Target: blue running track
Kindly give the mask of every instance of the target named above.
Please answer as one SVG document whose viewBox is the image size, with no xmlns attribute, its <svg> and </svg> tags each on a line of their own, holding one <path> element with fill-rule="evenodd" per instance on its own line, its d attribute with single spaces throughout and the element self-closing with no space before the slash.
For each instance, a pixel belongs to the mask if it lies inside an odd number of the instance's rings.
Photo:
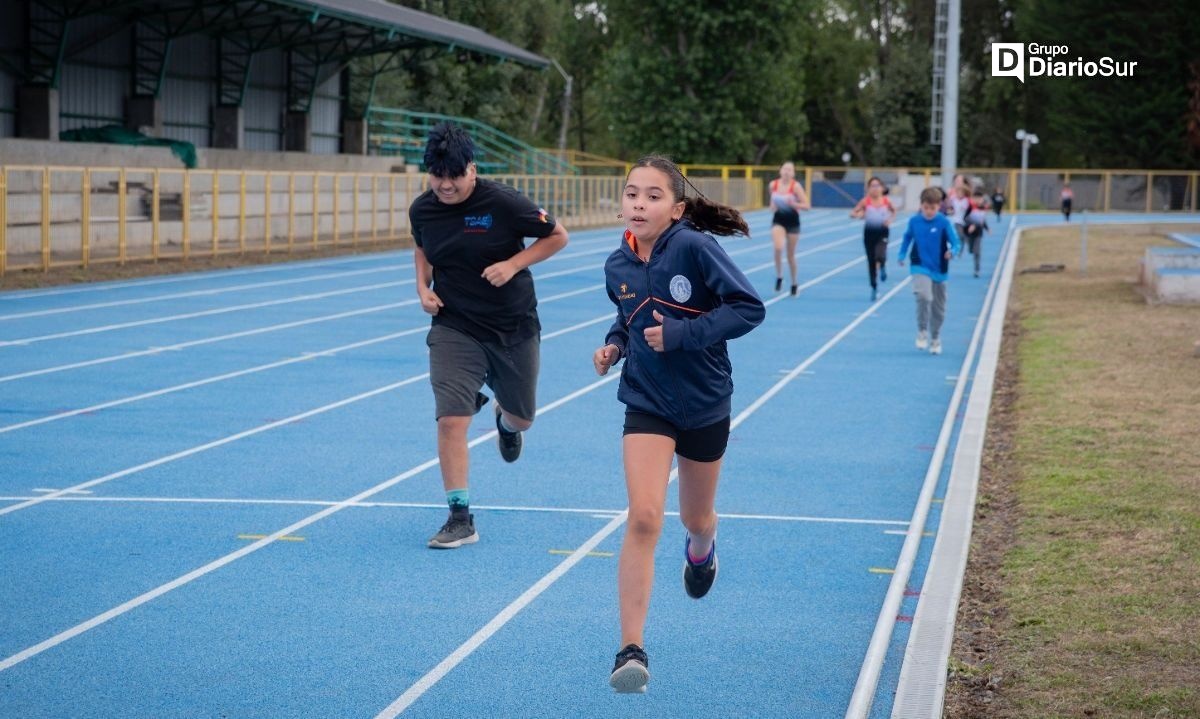
<svg viewBox="0 0 1200 719">
<path fill-rule="evenodd" d="M 767 212 L 751 213 L 752 237 L 722 240 L 769 304 L 766 323 L 732 345 L 736 422 L 719 492 L 721 575 L 709 597 L 689 600 L 680 585 L 682 530 L 672 515 L 660 543 L 647 640 L 653 678 L 647 695 L 613 695 L 606 682 L 617 645 L 616 560 L 625 508 L 615 376 L 596 378 L 590 360 L 615 312 L 603 290 L 602 262 L 619 240 L 619 229 L 577 231 L 565 251 L 535 268 L 543 331 L 539 415 L 516 465 L 500 460 L 488 411 L 473 424 L 472 497 L 481 543 L 446 553 L 424 547 L 445 517 L 424 338 L 429 322 L 415 301 L 411 252 L 397 252 L 151 279 L 0 294 L 0 702 L 2 717 L 731 717 L 839 717 L 846 711 L 954 391 L 1011 221 L 1007 217 L 984 241 L 984 277 L 973 279 L 967 256 L 953 263 L 942 356 L 917 351 L 909 272 L 893 262 L 903 221 L 895 229 L 888 278 L 871 304 L 859 225 L 839 210 L 807 212 L 800 247 L 801 293 L 794 298 L 776 294 Z M 888 717 L 918 591 L 911 589 L 895 622 L 870 716 Z M 932 540 L 924 540 L 909 585 L 920 587 Z M 937 529 L 939 489 L 923 531 Z"/>
</svg>

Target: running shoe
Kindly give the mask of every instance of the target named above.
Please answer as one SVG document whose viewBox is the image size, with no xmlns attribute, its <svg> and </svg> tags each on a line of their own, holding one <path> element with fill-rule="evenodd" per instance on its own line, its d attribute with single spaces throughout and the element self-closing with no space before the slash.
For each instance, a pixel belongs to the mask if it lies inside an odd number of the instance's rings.
<svg viewBox="0 0 1200 719">
<path fill-rule="evenodd" d="M 782 278 L 777 278 L 775 284 L 775 290 L 776 292 L 781 291 L 782 287 Z"/>
<path fill-rule="evenodd" d="M 880 281 L 887 282 L 887 277 L 886 266 L 880 265 L 879 269 L 879 273 Z"/>
<path fill-rule="evenodd" d="M 497 440 L 500 454 L 505 461 L 511 463 L 516 461 L 520 456 L 522 449 L 522 433 L 518 431 L 516 432 L 510 432 L 504 429 L 501 422 L 502 412 L 498 403 L 495 407 L 495 415 L 498 434 Z"/>
<path fill-rule="evenodd" d="M 700 599 L 708 593 L 717 575 L 718 567 L 716 552 L 715 539 L 708 555 L 700 564 L 693 564 L 690 555 L 690 534 L 685 537 L 685 560 L 683 572 L 683 580 L 686 593 L 693 599 Z"/>
<path fill-rule="evenodd" d="M 790 295 L 795 297 L 798 293 L 798 285 L 793 284 L 790 288 Z"/>
<path fill-rule="evenodd" d="M 919 350 L 926 350 L 929 346 L 928 333 L 924 330 L 918 331 L 918 334 L 915 343 L 916 348 Z"/>
<path fill-rule="evenodd" d="M 877 289 L 874 287 L 871 288 L 870 301 L 874 303 L 877 299 Z"/>
<path fill-rule="evenodd" d="M 617 653 L 614 667 L 610 677 L 610 685 L 619 693 L 644 693 L 650 677 L 648 669 L 648 658 L 644 650 L 636 644 L 629 644 Z"/>
<path fill-rule="evenodd" d="M 929 348 L 929 353 L 936 355 L 940 355 L 942 352 L 942 345 L 940 339 L 935 338 L 931 342 Z"/>
<path fill-rule="evenodd" d="M 451 549 L 460 547 L 465 544 L 475 543 L 480 539 L 473 525 L 473 514 L 460 515 L 457 517 L 452 513 L 438 532 L 428 542 L 429 548 L 442 549 Z"/>
</svg>

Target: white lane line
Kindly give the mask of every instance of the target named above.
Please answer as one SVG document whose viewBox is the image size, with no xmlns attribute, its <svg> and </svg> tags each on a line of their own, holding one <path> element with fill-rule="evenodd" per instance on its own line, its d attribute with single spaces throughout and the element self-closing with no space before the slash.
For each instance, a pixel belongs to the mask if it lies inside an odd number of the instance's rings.
<svg viewBox="0 0 1200 719">
<path fill-rule="evenodd" d="M 188 497 L 110 496 L 60 496 L 49 501 L 61 503 L 166 504 L 259 505 L 305 506 L 335 506 L 344 503 L 336 500 L 309 500 L 285 499 Z M 815 523 L 893 526 L 906 526 L 909 521 L 864 518 L 793 515 L 720 513 L 721 519 L 773 522 Z M 489 511 L 496 512 L 584 514 L 610 519 L 625 510 L 616 509 L 471 504 L 472 511 Z M 363 501 L 345 505 L 354 508 L 422 509 L 445 510 L 446 503 L 402 502 L 381 502 Z M 19 501 L 35 498 L 30 496 L 0 496 L 0 501 Z M 885 533 L 906 534 L 905 530 L 886 530 Z M 679 516 L 678 512 L 667 511 L 664 516 Z"/>
<path fill-rule="evenodd" d="M 415 280 L 404 280 L 290 297 L 187 313 L 94 327 L 71 331 L 5 341 L 0 341 L 0 348 L 9 345 L 22 345 L 50 340 L 79 336 L 195 318 L 314 300 L 405 285 L 414 284 Z M 418 301 L 414 299 L 405 304 L 414 304 Z"/>
<path fill-rule="evenodd" d="M 879 678 L 905 591 L 921 542 L 934 492 L 939 481 L 945 456 L 952 436 L 958 411 L 985 324 L 989 307 L 997 289 L 1000 272 L 994 272 L 958 376 L 958 380 L 947 408 L 931 461 L 926 473 L 909 526 L 909 530 L 902 548 L 874 629 L 845 715 L 846 719 L 863 719 L 869 715 Z M 1000 252 L 1002 258 L 1010 249 L 1011 227 Z"/>
<path fill-rule="evenodd" d="M 570 555 L 512 602 L 484 626 L 413 684 L 395 700 L 376 715 L 376 719 L 394 719 L 493 635 L 624 523 L 629 515 L 626 509 L 585 542 Z M 764 393 L 731 421 L 731 431 L 742 423 L 809 366 L 825 354 L 870 316 L 875 307 L 887 301 L 909 282 L 911 278 L 906 278 L 850 323 L 820 348 Z M 677 470 L 672 470 L 670 480 L 677 476 Z"/>
<path fill-rule="evenodd" d="M 412 269 L 412 265 L 384 265 L 379 267 L 263 282 L 239 285 L 235 285 L 146 297 L 95 303 L 1 315 L 0 321 L 19 319 L 70 313 L 80 311 L 131 305 L 186 298 L 218 295 L 231 292 L 282 286 L 320 280 L 344 278 L 384 272 L 394 272 L 405 269 Z"/>
<path fill-rule="evenodd" d="M 0 508 L 0 516 L 22 510 L 68 493 L 96 486 L 110 481 L 184 458 L 317 415 L 405 386 L 428 377 L 428 372 L 418 375 L 282 419 L 262 425 L 200 445 L 81 483 L 55 493 L 49 494 L 14 505 Z"/>
<path fill-rule="evenodd" d="M 379 305 L 280 324 L 273 325 L 169 345 L 88 360 L 3 376 L 0 376 L 0 383 L 107 363 L 121 361 L 168 351 L 177 351 L 187 348 L 287 329 L 318 323 L 384 311 L 414 304 L 417 300 L 408 300 L 400 302 Z"/>
<path fill-rule="evenodd" d="M 425 324 L 417 327 L 319 351 L 303 352 L 299 355 L 280 360 L 143 393 L 85 407 L 66 411 L 15 424 L 0 427 L 1 434 L 139 401 L 277 368 L 320 357 L 329 357 L 341 352 L 368 346 L 410 335 L 428 331 L 429 325 Z M 547 339 L 611 319 L 613 315 L 609 313 L 573 326 L 542 336 Z M 540 301 L 542 304 L 604 288 L 602 284 L 546 297 Z M 167 347 L 140 354 L 151 354 L 166 350 L 173 350 L 179 347 Z"/>
<path fill-rule="evenodd" d="M 0 383 L 107 363 L 126 360 L 158 353 L 162 351 L 170 351 L 281 330 L 417 304 L 415 299 L 396 303 L 392 303 L 286 323 L 273 325 L 145 350 L 131 352 L 8 375 L 0 377 Z M 797 257 L 805 257 L 848 242 L 855 237 L 851 236 L 817 246 L 798 253 Z M 547 302 L 603 288 L 603 283 L 541 299 L 538 302 Z M 767 262 L 744 271 L 748 274 L 772 267 L 773 263 Z M 739 254 L 749 252 L 752 248 L 735 251 Z M 24 344 L 24 341 L 13 341 L 9 344 Z M 811 285 L 805 282 L 801 289 Z"/>
<path fill-rule="evenodd" d="M 1 672 L 192 581 L 260 549 L 311 524 L 368 498 L 438 464 L 438 459 L 434 458 L 372 488 L 277 531 L 238 550 L 145 593 L 39 643 L 0 661 Z M 50 494 L 0 509 L 0 515 L 9 513 L 148 468 L 155 466 L 322 412 L 333 408 L 333 404 L 320 408 L 179 453 Z M 624 522 L 627 515 L 625 510 L 589 541 L 565 559 L 537 585 L 524 594 L 530 601 L 556 580 Z M 613 373 L 547 405 L 538 414 L 548 412 L 619 378 L 620 373 Z M 340 406 L 427 377 L 426 373 L 334 404 Z M 495 429 L 468 443 L 469 449 L 496 436 Z M 731 429 L 750 415 L 744 412 L 731 422 Z M 496 618 L 492 633 L 509 620 Z M 881 299 L 883 303 L 906 283 L 902 283 Z M 867 317 L 865 312 L 851 326 L 855 326 Z M 832 345 L 827 344 L 814 357 L 824 353 Z M 459 662 L 461 658 L 448 666 L 447 671 Z M 776 387 L 787 381 L 785 377 Z"/>
<path fill-rule="evenodd" d="M 352 257 L 309 261 L 303 260 L 288 261 L 274 264 L 223 270 L 203 270 L 184 272 L 167 276 L 121 281 L 90 283 L 82 286 L 58 287 L 0 294 L 0 302 L 41 298 L 53 296 L 101 292 L 115 290 L 198 281 L 265 273 L 294 271 L 357 262 L 366 262 L 409 251 L 394 251 L 356 255 Z"/>
<path fill-rule="evenodd" d="M 1013 233 L 1008 255 L 996 270 L 1001 277 L 980 349 L 980 359 L 976 368 L 949 475 L 943 509 L 934 545 L 930 555 L 907 644 L 893 703 L 893 719 L 942 715 L 948 662 L 954 635 L 955 618 L 967 560 L 988 419 L 1014 270 L 1020 247 L 1022 229 Z"/>
<path fill-rule="evenodd" d="M 0 661 L 1 672 L 123 614 L 269 545 L 282 537 L 294 534 L 308 526 L 367 499 L 405 480 L 437 465 L 440 461 L 435 457 L 387 480 L 272 533 L 234 552 L 225 555 L 201 567 L 140 595 L 94 617 Z M 619 374 L 615 373 L 585 386 L 538 409 L 535 416 L 541 416 L 618 378 Z M 469 442 L 468 449 L 495 438 L 497 430 L 492 430 Z"/>
<path fill-rule="evenodd" d="M 101 326 L 39 336 L 4 340 L 0 340 L 0 347 L 9 346 L 22 346 L 37 342 L 99 333 L 116 330 L 215 315 L 311 300 L 404 285 L 415 284 L 415 279 L 405 280 L 277 299 L 262 302 L 230 306 L 202 311 Z M 535 274 L 535 279 L 545 279 L 574 274 L 604 267 L 602 262 L 549 273 Z M 734 255 L 762 249 L 760 244 L 728 254 Z M 416 304 L 417 300 L 411 300 L 406 304 Z"/>
<path fill-rule="evenodd" d="M 84 489 L 212 449 L 223 445 L 342 407 L 412 383 L 430 377 L 427 372 L 406 379 L 288 417 L 262 425 L 135 466 L 78 484 L 58 492 L 6 507 L 0 508 L 0 516 L 24 509 L 64 494 Z M 543 335 L 543 339 L 549 339 L 606 321 L 614 316 L 610 313 Z"/>
<path fill-rule="evenodd" d="M 418 327 L 324 350 L 304 352 L 297 356 L 155 390 L 0 427 L 0 434 L 19 430 L 148 399 L 195 388 L 290 365 L 321 357 L 329 357 L 341 352 L 352 350 L 427 331 L 428 325 Z M 544 335 L 541 339 L 550 339 L 565 333 L 612 320 L 615 314 L 608 313 L 561 330 Z M 815 285 L 860 263 L 860 259 L 854 259 L 799 286 L 800 291 Z M 605 285 L 599 284 L 551 296 L 540 300 L 541 304 L 601 289 Z M 788 298 L 787 294 L 781 294 L 765 302 L 766 307 Z M 750 272 L 761 270 L 769 264 L 753 268 Z M 157 352 L 167 348 L 156 348 Z M 835 241 L 829 245 L 841 244 Z"/>
<path fill-rule="evenodd" d="M 199 387 L 319 358 L 332 356 L 337 353 L 374 345 L 410 335 L 428 331 L 428 325 L 397 332 L 315 352 L 304 352 L 299 355 L 280 360 L 143 393 L 45 416 L 35 419 L 0 427 L 0 434 L 6 433 L 65 419 L 76 416 Z"/>
</svg>

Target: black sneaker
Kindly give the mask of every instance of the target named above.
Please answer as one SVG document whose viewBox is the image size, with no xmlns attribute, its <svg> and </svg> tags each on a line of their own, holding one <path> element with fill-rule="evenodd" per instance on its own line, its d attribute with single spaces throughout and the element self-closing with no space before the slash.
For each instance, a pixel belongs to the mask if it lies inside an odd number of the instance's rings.
<svg viewBox="0 0 1200 719">
<path fill-rule="evenodd" d="M 522 432 L 510 432 L 505 430 L 502 425 L 501 420 L 502 415 L 500 406 L 496 404 L 495 409 L 496 425 L 498 433 L 498 445 L 500 454 L 505 461 L 510 463 L 516 461 L 520 456 L 522 449 Z"/>
<path fill-rule="evenodd" d="M 617 653 L 614 667 L 610 679 L 610 685 L 619 693 L 644 693 L 650 677 L 648 670 L 648 658 L 644 650 L 636 644 L 629 644 Z"/>
<path fill-rule="evenodd" d="M 451 514 L 439 531 L 428 541 L 428 547 L 438 549 L 448 549 L 457 548 L 465 544 L 475 543 L 480 539 L 473 525 L 473 514 L 468 514 L 464 517 Z"/>
<path fill-rule="evenodd" d="M 775 291 L 777 292 L 781 290 L 782 288 L 782 282 L 783 282 L 782 278 L 777 278 L 775 284 Z"/>
<path fill-rule="evenodd" d="M 690 535 L 685 538 L 685 560 L 683 572 L 683 580 L 686 593 L 693 599 L 700 599 L 708 593 L 717 575 L 718 565 L 715 544 L 715 540 L 708 556 L 703 563 L 697 565 L 692 563 L 690 556 Z"/>
<path fill-rule="evenodd" d="M 793 284 L 790 288 L 790 295 L 792 296 L 796 296 L 798 292 L 798 285 Z"/>
</svg>

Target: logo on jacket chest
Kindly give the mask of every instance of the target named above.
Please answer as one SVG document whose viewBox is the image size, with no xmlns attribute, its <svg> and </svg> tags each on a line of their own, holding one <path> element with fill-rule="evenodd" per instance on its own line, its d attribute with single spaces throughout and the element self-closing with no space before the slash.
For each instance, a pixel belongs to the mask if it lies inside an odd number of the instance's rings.
<svg viewBox="0 0 1200 719">
<path fill-rule="evenodd" d="M 627 300 L 636 298 L 636 293 L 629 291 L 628 284 L 623 282 L 618 287 L 619 292 L 617 294 L 619 300 Z"/>
<path fill-rule="evenodd" d="M 686 302 L 692 296 L 692 286 L 688 278 L 682 275 L 675 275 L 671 280 L 669 284 L 669 288 L 672 298 L 677 302 Z"/>
</svg>

